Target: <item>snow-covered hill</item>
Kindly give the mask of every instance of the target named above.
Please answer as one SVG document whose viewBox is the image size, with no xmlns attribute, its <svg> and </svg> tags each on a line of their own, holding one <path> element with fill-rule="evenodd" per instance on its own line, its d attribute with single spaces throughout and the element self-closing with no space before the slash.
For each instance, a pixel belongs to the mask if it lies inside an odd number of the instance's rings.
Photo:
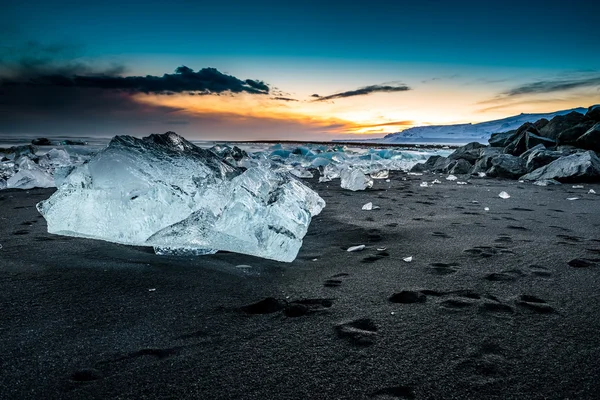
<svg viewBox="0 0 600 400">
<path fill-rule="evenodd" d="M 526 122 L 534 122 L 540 119 L 545 118 L 549 120 L 558 115 L 564 115 L 574 111 L 583 114 L 587 113 L 587 108 L 576 108 L 549 113 L 531 114 L 522 114 L 502 119 L 473 124 L 441 125 L 416 127 L 407 129 L 401 132 L 386 135 L 384 138 L 369 140 L 373 142 L 384 143 L 427 143 L 450 144 L 462 144 L 475 141 L 482 143 L 486 143 L 492 133 L 504 132 L 516 129 Z"/>
</svg>

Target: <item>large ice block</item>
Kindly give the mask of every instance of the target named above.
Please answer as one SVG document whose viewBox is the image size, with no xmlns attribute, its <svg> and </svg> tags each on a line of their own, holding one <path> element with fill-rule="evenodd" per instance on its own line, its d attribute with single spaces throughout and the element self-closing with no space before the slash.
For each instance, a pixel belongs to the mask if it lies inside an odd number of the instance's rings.
<svg viewBox="0 0 600 400">
<path fill-rule="evenodd" d="M 248 254 L 281 261 L 294 261 L 312 217 L 320 213 L 325 203 L 316 193 L 288 173 L 278 173 L 262 166 L 252 167 L 246 170 L 233 166 L 220 156 L 211 151 L 197 147 L 173 132 L 139 139 L 127 136 L 116 136 L 106 148 L 64 177 L 58 189 L 49 199 L 38 204 L 38 210 L 47 220 L 50 233 L 104 240 L 121 244 L 153 246 L 161 253 L 186 252 L 190 254 L 224 250 Z"/>
</svg>

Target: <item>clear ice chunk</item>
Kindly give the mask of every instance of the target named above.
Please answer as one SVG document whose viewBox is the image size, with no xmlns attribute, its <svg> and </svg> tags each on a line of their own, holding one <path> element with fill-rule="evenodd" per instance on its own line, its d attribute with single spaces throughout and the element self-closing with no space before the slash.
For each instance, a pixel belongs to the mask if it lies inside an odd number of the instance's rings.
<svg viewBox="0 0 600 400">
<path fill-rule="evenodd" d="M 361 170 L 354 168 L 347 168 L 342 170 L 340 175 L 341 179 L 341 187 L 348 190 L 355 191 L 364 190 L 373 186 L 373 180 L 368 176 L 364 174 Z"/>
<path fill-rule="evenodd" d="M 507 192 L 503 191 L 498 195 L 498 196 L 503 199 L 507 199 L 511 197 Z"/>
<path fill-rule="evenodd" d="M 47 200 L 40 202 L 37 207 L 47 221 L 49 233 L 89 238 L 130 245 L 153 246 L 162 254 L 199 254 L 219 250 L 237 252 L 280 261 L 290 262 L 294 260 L 301 246 L 312 217 L 320 213 L 326 203 L 315 192 L 287 173 L 279 173 L 263 166 L 252 167 L 246 170 L 235 167 L 213 152 L 196 146 L 173 132 L 139 139 L 127 136 L 115 136 L 107 147 L 96 154 L 86 163 L 77 167 L 66 176 L 56 192 Z"/>
</svg>

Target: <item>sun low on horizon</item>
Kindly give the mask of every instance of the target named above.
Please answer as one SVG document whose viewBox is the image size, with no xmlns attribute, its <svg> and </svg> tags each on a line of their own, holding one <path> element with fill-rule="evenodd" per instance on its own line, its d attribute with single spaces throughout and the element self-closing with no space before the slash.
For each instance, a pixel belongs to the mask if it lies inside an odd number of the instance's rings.
<svg viewBox="0 0 600 400">
<path fill-rule="evenodd" d="M 560 2 L 503 3 L 490 8 L 469 0 L 447 5 L 436 1 L 408 2 L 377 1 L 363 6 L 334 1 L 323 4 L 314 0 L 295 5 L 263 0 L 251 3 L 236 1 L 226 5 L 198 3 L 149 1 L 142 10 L 135 2 L 125 5 L 112 1 L 100 4 L 65 1 L 34 1 L 26 6 L 13 3 L 1 17 L 3 42 L 0 48 L 0 135 L 22 134 L 112 136 L 119 133 L 137 135 L 172 130 L 194 139 L 221 140 L 324 140 L 380 137 L 416 126 L 485 122 L 518 114 L 553 112 L 600 103 L 600 54 L 594 50 L 598 42 L 590 5 L 565 9 Z M 432 6 L 439 9 L 434 15 L 429 12 Z"/>
</svg>

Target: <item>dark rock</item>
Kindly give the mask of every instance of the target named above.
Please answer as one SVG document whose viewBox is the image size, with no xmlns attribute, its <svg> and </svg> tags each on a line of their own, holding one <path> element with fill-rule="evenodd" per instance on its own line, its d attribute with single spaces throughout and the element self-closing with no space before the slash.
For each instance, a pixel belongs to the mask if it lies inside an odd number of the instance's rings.
<svg viewBox="0 0 600 400">
<path fill-rule="evenodd" d="M 555 179 L 561 182 L 589 182 L 600 181 L 600 160 L 596 154 L 592 151 L 588 151 L 561 157 L 543 167 L 537 169 L 521 177 L 521 179 L 531 181 L 550 179 Z"/>
<path fill-rule="evenodd" d="M 600 152 L 600 122 L 597 123 L 581 136 L 577 139 L 576 144 L 580 148 L 592 150 Z"/>
<path fill-rule="evenodd" d="M 416 172 L 421 173 L 419 172 L 424 172 L 430 169 L 426 164 L 427 163 L 416 163 L 410 170 L 410 172 Z M 431 157 L 435 157 L 437 156 L 433 156 Z"/>
<path fill-rule="evenodd" d="M 497 133 L 492 134 L 488 142 L 491 147 L 504 147 L 516 138 L 516 130 L 512 130 L 507 132 Z"/>
<path fill-rule="evenodd" d="M 522 134 L 526 132 L 530 132 L 534 134 L 539 135 L 540 133 L 538 129 L 534 124 L 527 122 L 526 122 L 518 128 L 516 132 L 516 136 L 520 136 Z"/>
<path fill-rule="evenodd" d="M 497 177 L 515 179 L 522 175 L 526 172 L 525 159 L 508 154 L 502 154 L 492 158 L 492 167 L 488 170 L 486 174 L 491 177 Z"/>
<path fill-rule="evenodd" d="M 588 130 L 594 126 L 594 121 L 590 120 L 586 120 L 572 127 L 565 130 L 560 133 L 557 139 L 557 144 L 572 144 L 576 142 L 578 138 L 585 134 Z"/>
<path fill-rule="evenodd" d="M 501 154 L 502 150 L 498 147 L 488 147 L 480 149 L 480 158 L 476 162 L 474 166 L 471 171 L 472 174 L 476 174 L 480 172 L 485 172 L 492 167 L 492 159 L 497 155 Z"/>
<path fill-rule="evenodd" d="M 456 163 L 456 162 L 445 157 L 439 157 L 435 162 L 431 169 L 431 171 L 438 172 L 447 172 L 452 165 Z"/>
<path fill-rule="evenodd" d="M 472 165 L 479 157 L 480 153 L 480 149 L 487 147 L 487 146 L 477 142 L 471 142 L 464 146 L 457 148 L 453 153 L 448 156 L 448 159 L 453 160 L 457 160 L 462 159 L 468 161 Z"/>
<path fill-rule="evenodd" d="M 558 159 L 565 155 L 559 151 L 554 151 L 543 149 L 537 149 L 532 151 L 526 159 L 526 166 L 527 172 L 531 172 L 548 164 Z"/>
<path fill-rule="evenodd" d="M 467 174 L 471 171 L 472 167 L 473 167 L 471 163 L 464 159 L 458 159 L 454 164 L 448 171 L 452 174 Z"/>
<path fill-rule="evenodd" d="M 526 130 L 521 133 L 510 143 L 505 147 L 504 152 L 507 154 L 511 154 L 517 156 L 521 155 L 528 150 L 540 144 L 544 145 L 546 147 L 552 147 L 556 145 L 555 141 L 551 139 L 545 138 L 538 135 L 531 130 Z M 531 123 L 529 129 L 535 129 Z"/>
<path fill-rule="evenodd" d="M 589 108 L 585 116 L 589 119 L 594 120 L 592 121 L 600 122 L 600 105 L 596 105 L 589 107 Z"/>
<path fill-rule="evenodd" d="M 540 130 L 544 128 L 549 122 L 549 120 L 542 118 L 534 123 L 535 128 L 539 131 Z"/>
<path fill-rule="evenodd" d="M 556 140 L 560 134 L 562 132 L 584 121 L 586 116 L 574 111 L 562 116 L 556 116 L 550 120 L 550 122 L 540 130 L 540 135 L 544 137 Z"/>
<path fill-rule="evenodd" d="M 531 153 L 537 150 L 545 150 L 546 148 L 543 144 L 539 144 L 529 149 L 523 153 L 518 157 L 520 157 L 524 159 L 527 159 Z"/>
<path fill-rule="evenodd" d="M 45 138 L 36 138 L 38 139 L 33 139 L 31 143 L 32 145 L 43 146 L 48 146 L 52 145 L 52 143 L 49 139 Z"/>
</svg>

